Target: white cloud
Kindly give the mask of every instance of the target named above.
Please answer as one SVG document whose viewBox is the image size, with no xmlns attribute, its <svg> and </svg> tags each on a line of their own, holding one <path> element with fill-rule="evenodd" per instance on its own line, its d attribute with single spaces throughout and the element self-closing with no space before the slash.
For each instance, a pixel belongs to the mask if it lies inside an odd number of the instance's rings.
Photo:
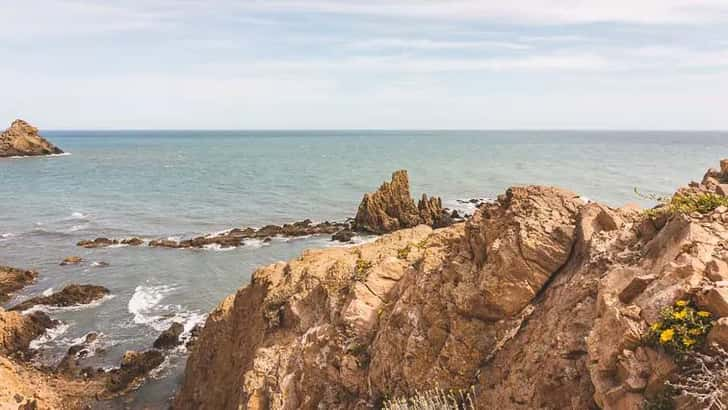
<svg viewBox="0 0 728 410">
<path fill-rule="evenodd" d="M 530 48 L 527 44 L 513 42 L 484 40 L 478 41 L 433 40 L 429 39 L 420 39 L 414 38 L 410 39 L 404 38 L 372 38 L 374 39 L 362 40 L 349 45 L 354 48 L 365 49 L 400 48 L 405 49 L 440 50 L 456 50 L 479 49 L 495 49 L 524 50 Z"/>
</svg>

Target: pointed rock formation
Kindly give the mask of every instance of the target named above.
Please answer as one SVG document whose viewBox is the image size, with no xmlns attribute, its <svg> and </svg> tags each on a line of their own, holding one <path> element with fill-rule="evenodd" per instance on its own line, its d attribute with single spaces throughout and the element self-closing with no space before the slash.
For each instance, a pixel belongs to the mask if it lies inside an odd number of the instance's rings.
<svg viewBox="0 0 728 410">
<path fill-rule="evenodd" d="M 0 134 L 0 157 L 23 156 L 35 156 L 64 153 L 63 151 L 39 135 L 37 128 L 20 119 L 16 119 L 9 128 Z"/>
<path fill-rule="evenodd" d="M 438 227 L 448 225 L 443 218 L 448 216 L 443 211 L 440 198 L 423 196 L 418 205 L 416 205 L 410 194 L 408 175 L 406 169 L 393 172 L 391 182 L 384 182 L 376 192 L 365 194 L 360 204 L 355 218 L 354 225 L 357 230 L 380 234 L 392 232 L 400 229 L 413 227 L 422 224 Z"/>
</svg>

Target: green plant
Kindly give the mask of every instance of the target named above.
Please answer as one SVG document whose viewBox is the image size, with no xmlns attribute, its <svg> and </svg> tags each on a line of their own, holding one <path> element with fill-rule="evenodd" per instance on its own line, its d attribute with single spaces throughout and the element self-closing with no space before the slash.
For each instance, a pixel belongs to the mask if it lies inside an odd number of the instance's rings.
<svg viewBox="0 0 728 410">
<path fill-rule="evenodd" d="M 662 320 L 652 324 L 646 339 L 652 345 L 664 347 L 667 351 L 679 355 L 693 350 L 704 343 L 705 339 L 713 324 L 713 319 L 710 312 L 697 309 L 691 301 L 685 300 L 677 300 L 673 305 L 662 310 L 661 315 Z"/>
<path fill-rule="evenodd" d="M 411 246 L 409 244 L 402 248 L 397 251 L 397 256 L 399 259 L 406 260 L 411 250 Z"/>
<path fill-rule="evenodd" d="M 635 193 L 641 198 L 655 201 L 660 204 L 656 207 L 645 211 L 645 214 L 653 218 L 659 217 L 664 215 L 685 214 L 689 214 L 695 212 L 702 214 L 706 214 L 711 212 L 720 206 L 728 206 L 728 197 L 722 196 L 712 193 L 678 193 L 669 198 L 664 197 L 660 197 L 654 194 L 641 194 L 635 187 Z"/>
<path fill-rule="evenodd" d="M 469 389 L 451 389 L 447 391 L 443 390 L 438 387 L 432 390 L 422 392 L 416 391 L 414 396 L 389 400 L 385 400 L 382 410 L 476 410 L 475 401 L 476 396 L 475 389 L 472 385 Z"/>
<path fill-rule="evenodd" d="M 358 258 L 355 265 L 354 279 L 360 281 L 366 279 L 367 273 L 373 267 L 373 263 L 364 259 Z"/>
</svg>

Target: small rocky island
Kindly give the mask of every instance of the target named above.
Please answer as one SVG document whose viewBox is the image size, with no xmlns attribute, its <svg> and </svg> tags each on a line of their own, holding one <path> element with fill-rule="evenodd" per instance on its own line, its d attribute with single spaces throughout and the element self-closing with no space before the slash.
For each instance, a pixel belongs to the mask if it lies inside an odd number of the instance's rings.
<svg viewBox="0 0 728 410">
<path fill-rule="evenodd" d="M 56 154 L 61 154 L 63 151 L 38 134 L 40 130 L 23 120 L 17 119 L 12 123 L 10 127 L 0 134 L 0 158 L 4 157 L 23 156 L 36 156 Z"/>
</svg>

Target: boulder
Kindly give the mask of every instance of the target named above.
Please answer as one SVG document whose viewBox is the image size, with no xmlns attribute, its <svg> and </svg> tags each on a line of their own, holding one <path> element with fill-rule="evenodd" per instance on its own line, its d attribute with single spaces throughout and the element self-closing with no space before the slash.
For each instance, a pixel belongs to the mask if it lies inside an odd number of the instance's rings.
<svg viewBox="0 0 728 410">
<path fill-rule="evenodd" d="M 143 352 L 131 351 L 124 352 L 120 367 L 109 372 L 107 378 L 106 387 L 109 392 L 116 393 L 121 393 L 133 390 L 150 371 L 156 368 L 164 362 L 164 355 L 158 350 L 148 350 Z"/>
<path fill-rule="evenodd" d="M 0 355 L 4 355 L 8 356 L 22 354 L 26 352 L 31 341 L 44 333 L 47 329 L 55 326 L 58 322 L 54 321 L 46 314 L 42 312 L 34 312 L 28 315 L 23 315 L 17 312 L 6 311 L 0 308 Z"/>
<path fill-rule="evenodd" d="M 0 305 L 8 301 L 10 293 L 17 291 L 36 280 L 38 274 L 34 271 L 18 269 L 5 266 L 0 266 Z"/>
<path fill-rule="evenodd" d="M 79 256 L 70 256 L 65 258 L 64 258 L 62 262 L 60 264 L 61 266 L 78 264 L 79 263 L 84 260 Z"/>
<path fill-rule="evenodd" d="M 10 127 L 0 134 L 0 157 L 21 156 L 33 156 L 55 154 L 63 153 L 63 151 L 39 135 L 38 129 L 22 120 L 18 119 L 12 123 Z"/>
<path fill-rule="evenodd" d="M 728 287 L 714 287 L 700 294 L 698 298 L 698 304 L 706 310 L 712 313 L 717 317 L 728 317 Z"/>
<path fill-rule="evenodd" d="M 706 266 L 706 276 L 714 282 L 728 281 L 728 263 L 722 260 L 716 259 L 712 259 Z"/>
<path fill-rule="evenodd" d="M 175 322 L 166 330 L 154 341 L 153 346 L 156 349 L 170 349 L 175 347 L 181 344 L 180 336 L 184 330 L 184 326 L 180 323 Z"/>
<path fill-rule="evenodd" d="M 48 296 L 42 296 L 31 298 L 14 306 L 9 310 L 18 311 L 24 311 L 36 305 L 42 305 L 60 307 L 88 304 L 100 299 L 111 292 L 103 286 L 89 285 L 84 285 L 72 284 L 65 287 L 60 291 Z"/>
<path fill-rule="evenodd" d="M 356 233 L 350 230 L 341 230 L 333 235 L 332 237 L 332 241 L 346 242 L 350 242 L 352 239 L 356 234 Z"/>
</svg>

